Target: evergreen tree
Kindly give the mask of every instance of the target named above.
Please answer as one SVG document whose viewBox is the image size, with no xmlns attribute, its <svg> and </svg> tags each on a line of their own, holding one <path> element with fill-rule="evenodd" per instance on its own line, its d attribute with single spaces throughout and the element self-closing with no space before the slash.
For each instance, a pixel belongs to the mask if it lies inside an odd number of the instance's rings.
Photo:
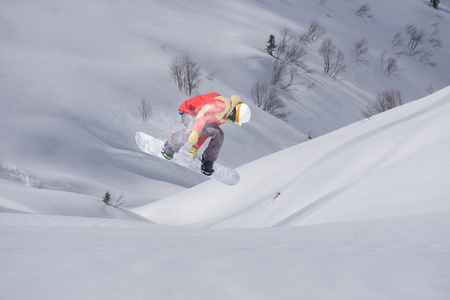
<svg viewBox="0 0 450 300">
<path fill-rule="evenodd" d="M 111 203 L 111 194 L 108 192 L 110 191 L 106 192 L 103 198 L 103 202 L 108 205 L 112 204 Z"/>
<path fill-rule="evenodd" d="M 269 55 L 273 56 L 273 51 L 275 50 L 276 46 L 275 41 L 275 37 L 271 34 L 267 43 L 266 51 Z"/>
<path fill-rule="evenodd" d="M 440 2 L 440 0 L 430 0 L 430 4 L 431 3 L 433 8 L 438 9 L 438 6 Z"/>
</svg>

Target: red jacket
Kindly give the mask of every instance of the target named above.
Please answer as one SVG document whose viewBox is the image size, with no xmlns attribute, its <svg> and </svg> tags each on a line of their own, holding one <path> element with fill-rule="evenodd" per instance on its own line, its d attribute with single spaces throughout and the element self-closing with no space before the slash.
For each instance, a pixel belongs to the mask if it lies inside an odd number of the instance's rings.
<svg viewBox="0 0 450 300">
<path fill-rule="evenodd" d="M 232 111 L 236 105 L 240 103 L 240 98 L 238 97 L 230 99 L 215 93 L 208 93 L 210 94 L 199 95 L 187 100 L 180 106 L 179 111 L 196 116 L 196 119 L 192 130 L 200 134 L 197 144 L 195 146 L 198 148 L 204 143 L 208 136 L 202 135 L 201 132 L 206 123 L 215 123 L 220 125 L 229 121 L 228 116 Z"/>
</svg>

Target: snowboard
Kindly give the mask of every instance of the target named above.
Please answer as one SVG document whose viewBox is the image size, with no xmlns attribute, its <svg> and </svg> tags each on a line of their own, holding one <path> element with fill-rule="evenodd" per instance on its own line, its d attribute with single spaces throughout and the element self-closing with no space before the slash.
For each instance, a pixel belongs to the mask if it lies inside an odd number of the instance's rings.
<svg viewBox="0 0 450 300">
<path fill-rule="evenodd" d="M 173 159 L 168 160 L 163 156 L 161 152 L 164 147 L 164 141 L 158 139 L 142 132 L 136 132 L 135 139 L 136 143 L 140 150 L 146 153 L 187 168 L 200 174 L 204 175 L 201 171 L 201 163 L 200 159 L 194 159 L 191 153 L 184 150 L 181 150 L 174 155 Z M 214 165 L 214 171 L 212 175 L 207 176 L 227 185 L 236 185 L 240 179 L 238 172 L 230 168 L 215 162 Z"/>
</svg>

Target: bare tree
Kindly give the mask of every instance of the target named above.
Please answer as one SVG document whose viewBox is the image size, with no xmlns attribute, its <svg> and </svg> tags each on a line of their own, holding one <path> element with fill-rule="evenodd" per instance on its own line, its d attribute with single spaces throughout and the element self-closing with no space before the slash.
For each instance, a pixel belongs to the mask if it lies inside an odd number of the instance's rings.
<svg viewBox="0 0 450 300">
<path fill-rule="evenodd" d="M 142 98 L 139 106 L 138 109 L 143 122 L 146 123 L 147 123 L 152 113 L 152 106 L 150 101 L 146 99 Z"/>
<path fill-rule="evenodd" d="M 418 52 L 419 54 L 419 62 L 425 63 L 433 67 L 437 66 L 435 65 L 437 64 L 429 60 L 432 56 L 432 51 L 430 50 L 425 48 Z"/>
<path fill-rule="evenodd" d="M 339 73 L 344 72 L 346 68 L 343 62 L 345 58 L 343 54 L 339 49 L 338 51 L 336 47 L 330 39 L 325 39 L 322 43 L 319 49 L 319 53 L 322 57 L 324 61 L 324 73 L 330 75 L 335 80 Z"/>
<path fill-rule="evenodd" d="M 407 45 L 406 46 L 410 56 L 418 56 L 420 62 L 425 63 L 435 68 L 436 63 L 429 61 L 433 54 L 432 49 L 442 47 L 442 43 L 439 34 L 440 32 L 439 27 L 439 23 L 433 23 L 434 30 L 431 34 L 428 39 L 424 29 L 419 29 L 416 25 L 412 24 L 407 24 L 404 30 L 408 39 Z M 392 41 L 393 47 L 400 46 L 404 45 L 401 33 L 397 33 Z M 424 45 L 428 41 L 429 45 Z M 422 48 L 418 46 L 423 45 Z M 403 54 L 400 51 L 399 54 Z"/>
<path fill-rule="evenodd" d="M 194 60 L 188 55 L 184 55 L 183 58 L 185 64 L 184 81 L 184 90 L 186 95 L 191 96 L 192 92 L 198 87 L 201 81 L 200 79 L 201 71 L 200 73 L 200 68 Z"/>
<path fill-rule="evenodd" d="M 439 27 L 439 23 L 434 23 L 433 26 L 435 28 L 431 35 L 430 34 L 429 42 L 433 48 L 438 48 L 442 47 L 442 43 L 439 35 L 440 31 Z"/>
<path fill-rule="evenodd" d="M 320 24 L 317 20 L 318 19 L 314 19 L 310 24 L 310 25 L 308 29 L 305 33 L 301 34 L 299 39 L 300 43 L 304 43 L 315 42 L 319 41 L 322 36 L 326 33 L 326 28 Z"/>
<path fill-rule="evenodd" d="M 396 73 L 399 69 L 398 63 L 396 57 L 391 55 L 392 56 L 389 56 L 386 62 L 384 70 L 386 75 L 389 76 L 390 76 Z"/>
<path fill-rule="evenodd" d="M 290 67 L 292 68 L 289 68 L 287 74 L 286 73 L 284 84 L 279 88 L 284 89 L 285 89 L 294 84 L 296 76 L 297 76 L 297 70 L 298 69 Z"/>
<path fill-rule="evenodd" d="M 284 111 L 285 107 L 286 107 L 278 93 L 276 89 L 267 83 L 256 81 L 251 88 L 250 93 L 253 99 L 254 103 L 265 111 L 274 116 L 283 120 L 286 120 L 290 113 Z"/>
<path fill-rule="evenodd" d="M 401 93 L 398 89 L 391 88 L 375 94 L 376 99 L 372 106 L 368 107 L 365 111 L 362 112 L 363 117 L 368 118 L 372 117 L 372 116 L 377 114 L 394 108 L 403 104 L 403 99 Z"/>
<path fill-rule="evenodd" d="M 171 76 L 175 81 L 179 90 L 184 92 L 186 95 L 190 96 L 195 89 L 200 85 L 201 81 L 200 77 L 201 73 L 200 70 L 200 66 L 187 54 L 183 54 L 185 55 L 175 57 L 172 61 L 170 68 L 171 72 Z"/>
<path fill-rule="evenodd" d="M 286 69 L 288 65 L 282 61 L 281 61 L 277 59 L 273 62 L 272 73 L 272 78 L 270 82 L 270 84 L 274 86 L 281 82 L 283 74 L 284 74 Z"/>
<path fill-rule="evenodd" d="M 346 71 L 346 67 L 343 62 L 345 59 L 345 57 L 342 51 L 340 50 L 338 50 L 338 52 L 335 58 L 332 70 L 330 74 L 334 80 L 335 79 L 336 79 L 339 74 Z"/>
<path fill-rule="evenodd" d="M 327 39 L 322 42 L 320 49 L 319 47 L 319 53 L 322 57 L 324 60 L 324 68 L 323 72 L 327 74 L 330 72 L 332 62 L 332 58 L 336 51 L 335 48 L 330 39 Z"/>
<path fill-rule="evenodd" d="M 405 31 L 408 36 L 409 36 L 409 40 L 407 46 L 409 49 L 409 53 L 413 55 L 415 55 L 414 50 L 415 52 L 415 50 L 419 44 L 423 44 L 425 39 L 425 34 L 426 36 L 424 29 L 418 29 L 416 25 L 412 24 L 409 24 L 405 26 Z"/>
<path fill-rule="evenodd" d="M 396 33 L 392 41 L 391 42 L 392 46 L 395 47 L 404 45 L 404 43 L 401 33 L 399 32 L 400 33 Z"/>
<path fill-rule="evenodd" d="M 397 58 L 394 54 L 388 55 L 386 51 L 383 51 L 381 55 L 380 56 L 380 65 L 384 72 L 387 76 L 395 75 L 395 74 L 399 69 Z"/>
<path fill-rule="evenodd" d="M 259 106 L 257 107 L 262 107 L 269 96 L 269 85 L 265 83 L 259 82 L 261 81 L 256 81 L 253 85 L 250 91 L 250 93 L 253 99 L 255 105 Z"/>
<path fill-rule="evenodd" d="M 318 19 L 314 19 L 310 24 L 309 28 L 308 29 L 308 35 L 310 40 L 314 42 L 316 42 L 326 33 L 326 29 L 316 20 Z"/>
<path fill-rule="evenodd" d="M 122 193 L 114 202 L 112 205 L 115 209 L 116 208 L 124 204 L 126 202 L 124 201 L 123 200 L 124 197 Z"/>
<path fill-rule="evenodd" d="M 366 56 L 368 52 L 369 48 L 368 48 L 366 39 L 365 38 L 361 38 L 363 39 L 359 40 L 353 44 L 353 49 L 355 57 L 355 61 L 360 64 L 367 65 L 368 65 L 368 61 Z"/>
<path fill-rule="evenodd" d="M 271 86 L 280 85 L 282 89 L 284 89 L 294 84 L 298 69 L 307 70 L 307 67 L 303 61 L 303 57 L 306 53 L 306 51 L 296 40 L 295 36 L 290 29 L 284 28 L 280 32 L 282 36 L 274 54 L 275 60 L 273 64 Z M 285 78 L 287 74 L 287 81 L 283 81 Z"/>
<path fill-rule="evenodd" d="M 371 17 L 371 15 L 368 15 L 371 9 L 370 5 L 368 4 L 363 4 L 355 13 L 355 15 L 358 17 Z"/>
<path fill-rule="evenodd" d="M 181 56 L 177 56 L 172 59 L 172 61 L 170 65 L 170 72 L 171 76 L 174 80 L 177 86 L 180 91 L 183 89 L 183 81 L 184 83 L 183 76 L 183 62 L 181 58 Z"/>
</svg>

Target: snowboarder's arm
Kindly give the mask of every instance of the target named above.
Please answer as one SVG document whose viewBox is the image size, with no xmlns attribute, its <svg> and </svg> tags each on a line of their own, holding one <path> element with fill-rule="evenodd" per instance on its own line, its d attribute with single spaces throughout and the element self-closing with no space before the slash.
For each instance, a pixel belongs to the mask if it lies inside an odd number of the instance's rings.
<svg viewBox="0 0 450 300">
<path fill-rule="evenodd" d="M 212 106 L 208 104 L 204 106 L 203 107 L 199 112 L 196 117 L 193 127 L 193 131 L 195 131 L 198 133 L 200 133 L 208 119 L 211 113 L 212 109 L 211 110 Z"/>
<path fill-rule="evenodd" d="M 200 110 L 196 117 L 193 127 L 193 129 L 189 137 L 189 141 L 192 145 L 196 145 L 198 142 L 200 135 L 200 133 L 205 125 L 208 119 L 212 115 L 215 113 L 213 108 L 212 105 L 207 104 Z M 205 141 L 203 140 L 202 144 Z"/>
</svg>

